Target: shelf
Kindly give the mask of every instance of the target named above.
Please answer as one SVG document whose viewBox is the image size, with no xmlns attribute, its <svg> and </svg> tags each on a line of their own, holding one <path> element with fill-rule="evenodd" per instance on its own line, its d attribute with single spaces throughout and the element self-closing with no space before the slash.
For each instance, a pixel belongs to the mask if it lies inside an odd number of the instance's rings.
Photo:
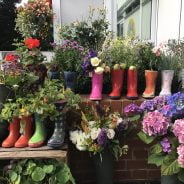
<svg viewBox="0 0 184 184">
<path fill-rule="evenodd" d="M 42 146 L 44 147 L 36 148 L 4 148 L 0 148 L 0 159 L 18 159 L 35 158 L 53 158 L 62 160 L 67 161 L 67 148 L 66 146 L 61 149 L 55 150 L 46 146 Z"/>
</svg>

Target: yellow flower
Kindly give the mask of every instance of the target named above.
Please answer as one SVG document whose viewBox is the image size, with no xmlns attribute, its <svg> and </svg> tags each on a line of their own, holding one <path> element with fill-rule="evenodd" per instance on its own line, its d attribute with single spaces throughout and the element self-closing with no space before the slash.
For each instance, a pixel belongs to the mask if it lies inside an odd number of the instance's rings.
<svg viewBox="0 0 184 184">
<path fill-rule="evenodd" d="M 95 69 L 95 73 L 100 74 L 102 74 L 104 72 L 104 68 L 100 67 L 98 67 Z"/>
<path fill-rule="evenodd" d="M 100 64 L 101 60 L 96 57 L 95 57 L 91 59 L 91 65 L 94 66 L 98 66 Z"/>
<path fill-rule="evenodd" d="M 105 72 L 110 72 L 110 67 L 109 66 L 105 66 Z"/>
<path fill-rule="evenodd" d="M 120 69 L 120 65 L 119 64 L 115 64 L 113 68 L 115 70 L 116 70 Z"/>
<path fill-rule="evenodd" d="M 24 114 L 26 110 L 23 108 L 21 110 L 20 108 L 20 112 L 23 114 Z"/>
</svg>

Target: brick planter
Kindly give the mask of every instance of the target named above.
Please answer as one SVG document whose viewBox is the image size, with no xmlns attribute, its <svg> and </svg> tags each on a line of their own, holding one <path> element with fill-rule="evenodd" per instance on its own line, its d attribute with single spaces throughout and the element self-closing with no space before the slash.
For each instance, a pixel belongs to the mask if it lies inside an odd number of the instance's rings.
<svg viewBox="0 0 184 184">
<path fill-rule="evenodd" d="M 127 156 L 124 155 L 116 162 L 114 174 L 114 182 L 118 184 L 124 184 L 122 183 L 133 184 L 145 184 L 144 180 L 145 181 L 150 181 L 146 184 L 157 184 L 160 179 L 160 170 L 153 165 L 147 165 L 147 158 L 148 154 L 147 149 L 148 149 L 146 145 L 140 141 L 136 135 L 137 131 L 133 131 L 126 140 L 125 143 L 129 145 L 129 150 Z M 73 175 L 76 180 L 77 184 L 95 184 L 94 181 L 95 180 L 93 164 L 88 152 L 81 152 L 75 149 L 74 145 L 69 145 L 69 162 L 71 170 Z M 103 105 L 111 105 L 111 111 L 117 111 L 121 113 L 123 108 L 127 105 L 133 102 L 139 105 L 144 100 L 141 98 L 134 101 L 123 98 L 119 100 L 110 100 L 106 97 L 103 98 L 105 99 L 100 102 Z M 94 106 L 95 102 L 89 101 L 87 96 L 83 96 L 84 101 L 83 105 L 89 104 Z"/>
</svg>

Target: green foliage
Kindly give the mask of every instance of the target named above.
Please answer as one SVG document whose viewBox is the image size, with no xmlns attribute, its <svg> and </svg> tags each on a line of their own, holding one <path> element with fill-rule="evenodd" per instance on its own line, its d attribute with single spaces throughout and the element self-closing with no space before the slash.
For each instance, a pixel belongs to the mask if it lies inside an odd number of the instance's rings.
<svg viewBox="0 0 184 184">
<path fill-rule="evenodd" d="M 184 169 L 181 169 L 179 173 L 178 174 L 178 179 L 182 182 L 184 182 Z"/>
<path fill-rule="evenodd" d="M 9 184 L 23 184 L 21 183 L 28 184 L 46 184 L 44 183 L 51 184 L 57 184 L 61 183 L 63 184 L 67 184 L 72 183 L 70 184 L 75 184 L 75 181 L 71 173 L 69 168 L 65 163 L 56 161 L 57 160 L 33 160 L 29 159 L 31 160 L 25 160 L 15 161 L 9 166 L 11 166 L 9 170 L 5 172 L 5 177 L 9 180 Z"/>
<path fill-rule="evenodd" d="M 98 15 L 97 18 L 95 18 L 94 13 L 95 13 L 95 9 L 90 9 L 89 16 L 86 20 L 79 22 L 75 22 L 68 26 L 65 26 L 61 27 L 60 34 L 61 32 L 61 38 L 64 40 L 74 40 L 76 41 L 85 48 L 88 49 L 88 48 L 92 48 L 96 50 L 101 50 L 102 46 L 103 43 L 108 33 L 108 23 L 106 20 L 106 11 L 103 9 L 98 9 L 97 11 Z"/>
<path fill-rule="evenodd" d="M 165 157 L 163 154 L 159 153 L 160 154 L 153 154 L 149 155 L 148 160 L 148 164 L 155 164 L 157 167 L 162 165 L 163 163 L 163 161 Z"/>
<path fill-rule="evenodd" d="M 156 138 L 157 137 L 149 136 L 142 131 L 141 131 L 137 134 L 138 136 L 144 143 L 149 144 L 153 142 Z"/>
<path fill-rule="evenodd" d="M 158 154 L 162 152 L 162 146 L 158 143 L 154 145 L 150 148 L 150 153 L 153 154 Z"/>
</svg>

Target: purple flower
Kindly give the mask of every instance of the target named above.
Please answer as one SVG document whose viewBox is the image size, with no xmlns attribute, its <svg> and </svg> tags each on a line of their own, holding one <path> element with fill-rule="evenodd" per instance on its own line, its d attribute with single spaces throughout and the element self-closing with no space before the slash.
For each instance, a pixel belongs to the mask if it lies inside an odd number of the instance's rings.
<svg viewBox="0 0 184 184">
<path fill-rule="evenodd" d="M 154 111 L 155 109 L 155 105 L 156 107 L 155 102 L 154 100 L 148 100 L 144 101 L 140 106 L 140 109 L 143 111 L 149 112 L 150 111 Z"/>
<path fill-rule="evenodd" d="M 149 112 L 144 116 L 142 124 L 143 126 L 143 131 L 150 136 L 164 135 L 166 134 L 171 122 L 170 118 L 166 117 L 161 113 L 158 111 L 152 111 L 154 112 Z"/>
<path fill-rule="evenodd" d="M 139 109 L 141 108 L 137 105 L 132 103 L 132 104 L 127 105 L 124 109 L 124 113 L 128 115 L 129 114 L 138 114 L 142 113 L 142 109 Z"/>
<path fill-rule="evenodd" d="M 107 133 L 105 128 L 102 128 L 100 133 L 99 134 L 97 138 L 97 143 L 100 145 L 105 147 L 107 143 L 108 137 L 107 138 Z"/>
<path fill-rule="evenodd" d="M 160 141 L 160 143 L 162 147 L 163 152 L 168 153 L 172 152 L 171 151 L 171 145 L 169 139 L 165 137 L 165 138 L 162 139 L 162 141 Z"/>
</svg>

